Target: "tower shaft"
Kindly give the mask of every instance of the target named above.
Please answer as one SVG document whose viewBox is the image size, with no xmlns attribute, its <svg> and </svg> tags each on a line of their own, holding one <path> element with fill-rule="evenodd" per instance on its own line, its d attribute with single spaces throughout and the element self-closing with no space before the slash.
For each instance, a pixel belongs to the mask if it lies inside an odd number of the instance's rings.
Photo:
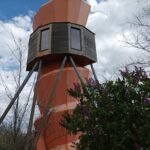
<svg viewBox="0 0 150 150">
<path fill-rule="evenodd" d="M 67 90 L 71 88 L 73 88 L 74 83 L 76 83 L 80 82 L 73 68 L 70 64 L 66 64 L 64 68 L 61 77 L 61 81 L 60 79 L 56 89 L 54 98 L 51 101 L 50 111 L 46 126 L 43 128 L 37 145 L 37 150 L 44 150 L 44 148 L 48 148 L 45 150 L 70 150 L 74 149 L 72 146 L 74 141 L 75 143 L 78 139 L 78 135 L 68 135 L 68 134 L 67 130 L 60 125 L 60 122 L 64 113 L 67 112 L 71 113 L 75 107 L 77 103 L 77 102 L 74 98 L 70 96 Z M 48 100 L 53 87 L 53 84 L 55 80 L 59 70 L 59 65 L 58 61 L 56 64 L 56 62 L 52 64 L 47 63 L 43 65 L 42 70 L 41 77 L 40 77 L 37 89 L 37 99 L 41 114 L 43 114 L 45 109 L 47 106 L 47 102 Z M 82 74 L 83 78 L 89 78 L 91 74 L 89 70 L 88 69 L 78 65 L 77 69 L 79 70 L 80 74 Z M 38 129 L 38 127 L 42 119 L 42 115 L 40 118 L 36 120 L 35 125 Z"/>
</svg>

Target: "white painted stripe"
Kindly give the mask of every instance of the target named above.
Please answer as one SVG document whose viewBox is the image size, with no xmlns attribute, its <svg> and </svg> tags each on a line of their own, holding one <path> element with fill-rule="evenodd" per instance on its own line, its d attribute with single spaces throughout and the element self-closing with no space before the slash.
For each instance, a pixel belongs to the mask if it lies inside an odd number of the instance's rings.
<svg viewBox="0 0 150 150">
<path fill-rule="evenodd" d="M 72 102 L 65 104 L 59 105 L 50 109 L 50 112 L 54 112 L 55 113 L 64 111 L 72 109 L 76 109 L 75 108 L 78 103 L 78 101 L 74 101 L 76 102 Z"/>
<path fill-rule="evenodd" d="M 76 102 L 72 102 L 65 104 L 59 105 L 50 109 L 49 111 L 49 115 L 51 112 L 55 113 L 64 111 L 68 110 L 72 110 L 75 109 L 75 108 L 78 103 L 78 101 L 74 101 Z M 40 115 L 40 116 L 35 119 L 38 120 L 42 118 L 43 116 L 43 114 Z"/>
<path fill-rule="evenodd" d="M 48 150 L 75 150 L 75 148 L 71 146 L 73 146 L 73 144 L 72 143 L 68 143 L 68 144 L 61 145 L 54 148 Z"/>
</svg>

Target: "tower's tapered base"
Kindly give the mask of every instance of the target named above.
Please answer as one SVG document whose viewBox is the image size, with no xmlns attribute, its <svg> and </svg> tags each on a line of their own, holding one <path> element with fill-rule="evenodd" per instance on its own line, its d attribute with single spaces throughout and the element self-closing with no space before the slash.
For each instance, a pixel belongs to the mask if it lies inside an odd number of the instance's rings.
<svg viewBox="0 0 150 150">
<path fill-rule="evenodd" d="M 67 90 L 67 89 L 72 88 L 73 88 L 73 83 L 75 83 L 79 82 L 79 80 L 73 68 L 74 67 L 66 66 L 63 71 L 62 74 L 61 79 L 58 84 L 57 89 L 56 89 L 54 98 L 51 101 L 51 108 L 50 112 L 52 112 L 49 116 L 46 126 L 42 131 L 41 135 L 38 142 L 36 150 L 72 150 L 76 149 L 72 147 L 73 143 L 77 141 L 78 137 L 73 135 L 73 136 L 68 135 L 67 130 L 60 125 L 60 121 L 64 112 L 70 112 L 70 114 L 75 107 L 77 103 L 77 102 L 74 98 L 70 96 Z M 43 114 L 45 109 L 47 106 L 47 102 L 49 97 L 55 80 L 59 70 L 57 66 L 58 65 L 56 65 L 52 67 L 52 65 L 45 65 L 45 68 L 43 68 L 41 77 L 40 78 L 37 89 L 37 95 L 38 103 L 41 114 L 41 118 L 37 119 L 35 123 L 35 124 L 36 129 L 39 125 Z M 90 71 L 86 68 L 82 67 L 78 67 L 78 69 L 83 78 L 89 78 L 91 74 L 90 75 Z M 51 67 L 52 69 L 53 70 L 49 71 Z"/>
</svg>

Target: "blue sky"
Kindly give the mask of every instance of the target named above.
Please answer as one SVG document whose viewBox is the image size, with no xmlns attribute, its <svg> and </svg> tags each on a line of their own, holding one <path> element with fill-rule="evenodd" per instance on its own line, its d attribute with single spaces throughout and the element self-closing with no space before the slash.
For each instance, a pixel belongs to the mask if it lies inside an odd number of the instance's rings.
<svg viewBox="0 0 150 150">
<path fill-rule="evenodd" d="M 1 0 L 0 5 L 0 20 L 7 20 L 13 18 L 15 16 L 17 16 L 21 14 L 21 15 L 25 15 L 30 11 L 36 12 L 40 7 L 43 4 L 49 0 Z M 101 0 L 96 0 L 99 1 Z"/>
<path fill-rule="evenodd" d="M 35 0 L 37 1 L 33 0 L 1 0 L 0 5 L 0 20 L 7 20 L 15 16 L 21 15 L 19 14 L 26 15 L 29 11 L 33 11 L 35 12 L 39 9 L 41 5 L 48 1 L 49 0 Z"/>
<path fill-rule="evenodd" d="M 0 5 L 0 20 L 7 20 L 13 18 L 15 16 L 17 16 L 21 14 L 21 15 L 25 15 L 28 14 L 29 10 L 30 11 L 36 12 L 40 7 L 42 5 L 49 0 L 36 0 L 38 1 L 32 0 L 1 0 Z M 103 0 L 97 0 L 98 2 Z"/>
</svg>

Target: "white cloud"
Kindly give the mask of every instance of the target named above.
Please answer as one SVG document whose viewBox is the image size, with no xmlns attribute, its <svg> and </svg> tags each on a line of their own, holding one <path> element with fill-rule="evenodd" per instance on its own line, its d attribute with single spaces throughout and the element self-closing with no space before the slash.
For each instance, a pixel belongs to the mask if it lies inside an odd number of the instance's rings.
<svg viewBox="0 0 150 150">
<path fill-rule="evenodd" d="M 134 22 L 134 15 L 135 15 L 141 12 L 143 8 L 146 4 L 147 0 L 102 0 L 98 4 L 96 0 L 87 0 L 90 5 L 91 3 L 92 9 L 91 14 L 90 14 L 87 26 L 91 30 L 96 33 L 96 42 L 97 46 L 98 62 L 95 66 L 100 79 L 110 77 L 117 72 L 118 66 L 128 63 L 129 59 L 137 56 L 141 55 L 141 52 L 135 49 L 131 48 L 127 48 L 123 46 L 122 39 L 123 41 L 122 34 L 124 33 L 130 37 L 132 33 L 130 26 L 127 22 Z M 12 33 L 17 41 L 20 39 L 22 40 L 22 44 L 27 48 L 29 36 L 32 31 L 32 25 L 31 16 L 29 16 L 33 14 L 32 11 L 29 15 L 25 16 L 17 16 L 7 21 L 0 21 L 0 60 L 1 64 L 0 65 L 0 69 L 1 73 L 5 76 L 10 73 L 9 67 L 10 68 L 15 65 L 15 61 L 11 58 L 10 53 L 10 49 L 9 51 L 8 45 L 10 45 L 12 49 L 16 47 L 12 37 Z M 8 86 L 13 90 L 12 84 L 12 80 L 8 80 Z M 0 84 L 0 92 L 3 93 L 5 92 Z M 0 107 L 3 108 L 2 104 Z M 0 99 L 5 99 L 4 97 Z M 4 107 L 6 106 L 4 103 Z"/>
<path fill-rule="evenodd" d="M 2 76 L 5 83 L 8 87 L 12 94 L 12 96 L 15 92 L 15 82 L 13 77 L 13 73 L 16 73 L 15 70 L 17 63 L 17 61 L 11 53 L 11 49 L 15 52 L 16 56 L 18 54 L 16 48 L 17 50 L 17 43 L 22 49 L 23 52 L 24 50 L 23 56 L 24 54 L 22 61 L 23 60 L 24 65 L 26 64 L 26 60 L 28 44 L 29 37 L 32 31 L 32 21 L 30 15 L 31 15 L 31 11 L 30 14 L 25 16 L 17 16 L 13 18 L 10 20 L 4 21 L 0 20 L 0 73 Z M 9 102 L 9 100 L 7 96 L 6 97 L 5 89 L 2 83 L 1 81 L 0 84 L 0 111 L 0 115 L 6 107 Z M 25 101 L 29 90 L 30 89 L 26 88 L 25 89 L 21 96 Z M 24 75 L 26 75 L 25 68 L 24 69 L 22 79 L 24 78 Z"/>
<path fill-rule="evenodd" d="M 95 0 L 87 0 L 87 1 L 91 6 L 92 9 L 94 9 L 94 8 L 97 4 L 98 2 Z"/>
<path fill-rule="evenodd" d="M 1 57 L 5 57 L 8 53 L 9 55 L 9 50 L 7 44 L 11 45 L 12 49 L 13 47 L 14 49 L 15 45 L 13 38 L 13 35 L 16 40 L 16 41 L 20 39 L 24 41 L 22 42 L 26 44 L 24 45 L 27 45 L 28 39 L 30 34 L 32 30 L 32 26 L 31 19 L 29 16 L 17 16 L 19 17 L 15 17 L 10 20 L 6 21 L 0 21 L 0 47 L 1 47 L 0 51 L 0 55 Z"/>
<path fill-rule="evenodd" d="M 92 13 L 90 14 L 87 26 L 89 28 L 95 33 L 96 33 L 96 39 L 98 58 L 98 62 L 95 66 L 97 71 L 100 76 L 105 76 L 105 77 L 109 76 L 111 77 L 112 75 L 117 73 L 118 66 L 120 65 L 124 65 L 129 62 L 130 59 L 134 57 L 140 56 L 142 52 L 138 50 L 133 48 L 129 48 L 125 47 L 125 43 L 123 43 L 123 33 L 126 33 L 127 36 L 131 38 L 133 28 L 132 30 L 131 30 L 129 22 L 134 22 L 135 20 L 135 15 L 137 15 L 143 11 L 143 9 L 147 4 L 147 0 L 124 0 L 126 1 L 120 0 L 104 0 L 99 3 L 95 5 L 95 1 L 92 8 Z"/>
</svg>

